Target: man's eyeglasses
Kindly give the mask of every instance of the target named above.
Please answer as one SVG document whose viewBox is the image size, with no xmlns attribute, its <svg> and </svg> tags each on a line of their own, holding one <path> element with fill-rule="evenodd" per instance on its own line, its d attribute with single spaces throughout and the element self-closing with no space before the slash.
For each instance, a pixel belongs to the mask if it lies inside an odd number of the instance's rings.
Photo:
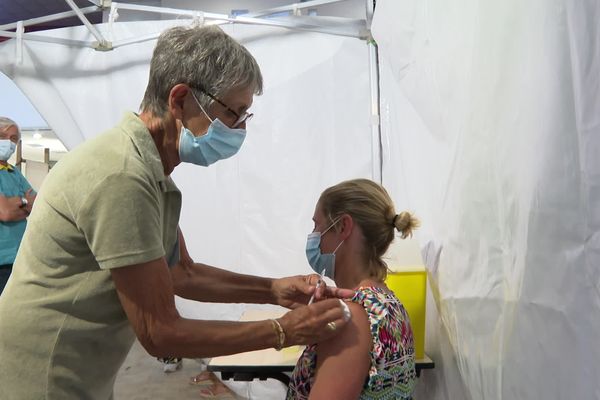
<svg viewBox="0 0 600 400">
<path fill-rule="evenodd" d="M 254 114 L 246 112 L 240 115 L 239 113 L 235 111 L 215 96 L 200 87 L 194 87 L 198 90 L 212 99 L 224 107 L 230 112 L 237 118 L 231 128 L 236 128 L 238 127 L 252 118 Z"/>
</svg>

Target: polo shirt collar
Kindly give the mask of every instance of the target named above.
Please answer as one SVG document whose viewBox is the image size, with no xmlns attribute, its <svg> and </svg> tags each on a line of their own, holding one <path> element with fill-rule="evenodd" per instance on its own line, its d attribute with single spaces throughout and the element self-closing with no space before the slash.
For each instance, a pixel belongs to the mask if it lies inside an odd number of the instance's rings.
<svg viewBox="0 0 600 400">
<path fill-rule="evenodd" d="M 164 175 L 164 168 L 157 148 L 148 129 L 138 115 L 132 112 L 126 112 L 119 124 L 120 128 L 131 138 L 134 144 L 138 149 L 143 160 L 148 166 L 155 180 L 160 183 L 161 188 L 165 191 L 178 190 L 170 177 Z"/>
</svg>

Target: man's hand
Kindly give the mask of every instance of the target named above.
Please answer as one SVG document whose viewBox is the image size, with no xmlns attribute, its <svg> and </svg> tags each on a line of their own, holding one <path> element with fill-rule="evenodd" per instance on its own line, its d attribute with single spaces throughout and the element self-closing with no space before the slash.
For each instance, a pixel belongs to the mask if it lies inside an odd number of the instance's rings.
<svg viewBox="0 0 600 400">
<path fill-rule="evenodd" d="M 11 197 L 7 197 L 0 194 L 0 221 L 8 222 L 11 221 L 19 221 L 25 219 L 29 214 L 26 209 L 21 208 L 21 199 L 19 196 Z"/>
<path fill-rule="evenodd" d="M 350 314 L 348 308 L 341 299 L 326 299 L 313 304 L 309 306 L 300 307 L 285 314 L 279 321 L 285 333 L 285 341 L 284 346 L 299 345 L 306 345 L 319 342 L 327 339 L 338 333 L 346 324 L 350 318 Z"/>
<path fill-rule="evenodd" d="M 26 212 L 31 213 L 33 205 L 37 195 L 38 194 L 32 190 L 34 189 L 29 189 L 25 192 L 24 196 L 28 203 L 26 207 L 23 207 L 28 211 Z"/>
<path fill-rule="evenodd" d="M 301 275 L 277 279 L 273 280 L 272 289 L 276 304 L 292 309 L 308 304 L 310 297 L 315 293 L 314 301 L 321 300 L 327 298 L 349 298 L 354 295 L 354 291 L 347 289 L 342 289 L 334 287 L 328 287 L 324 281 L 319 288 L 316 288 L 318 282 L 322 278 L 317 274 Z"/>
</svg>

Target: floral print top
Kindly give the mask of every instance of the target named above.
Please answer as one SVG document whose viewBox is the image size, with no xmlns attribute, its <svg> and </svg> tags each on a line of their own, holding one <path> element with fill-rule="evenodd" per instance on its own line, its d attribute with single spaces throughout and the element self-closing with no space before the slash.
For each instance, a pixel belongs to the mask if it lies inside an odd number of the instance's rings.
<svg viewBox="0 0 600 400">
<path fill-rule="evenodd" d="M 366 310 L 370 324 L 373 342 L 371 352 L 371 365 L 365 380 L 359 399 L 364 400 L 411 399 L 416 379 L 413 335 L 408 315 L 402 304 L 394 294 L 384 289 L 376 287 L 360 287 L 356 292 L 351 301 L 362 305 Z M 288 390 L 286 400 L 300 400 L 308 398 L 314 379 L 314 375 L 317 363 L 317 344 L 313 344 L 306 347 L 295 367 Z"/>
</svg>

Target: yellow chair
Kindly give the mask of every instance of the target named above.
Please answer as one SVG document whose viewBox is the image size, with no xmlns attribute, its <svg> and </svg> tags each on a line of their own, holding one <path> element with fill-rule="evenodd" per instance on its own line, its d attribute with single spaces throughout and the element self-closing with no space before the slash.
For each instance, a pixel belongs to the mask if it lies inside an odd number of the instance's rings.
<svg viewBox="0 0 600 400">
<path fill-rule="evenodd" d="M 414 337 L 415 351 L 415 359 L 423 359 L 425 355 L 424 351 L 425 333 L 426 295 L 427 274 L 424 266 L 415 266 L 413 267 L 406 267 L 390 268 L 395 272 L 389 272 L 386 281 L 387 286 L 393 291 L 403 304 L 409 315 Z"/>
</svg>

